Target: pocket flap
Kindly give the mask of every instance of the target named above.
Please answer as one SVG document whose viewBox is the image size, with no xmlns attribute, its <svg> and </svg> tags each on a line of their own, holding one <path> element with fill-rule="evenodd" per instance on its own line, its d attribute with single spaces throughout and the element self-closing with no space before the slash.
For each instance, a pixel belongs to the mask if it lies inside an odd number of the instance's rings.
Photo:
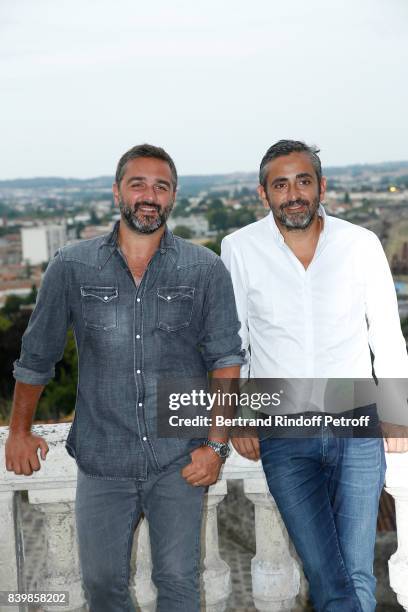
<svg viewBox="0 0 408 612">
<path fill-rule="evenodd" d="M 183 286 L 179 286 L 175 287 L 162 287 L 157 289 L 157 293 L 158 297 L 167 302 L 178 300 L 185 298 L 193 298 L 195 289 L 193 287 Z"/>
<path fill-rule="evenodd" d="M 100 300 L 105 303 L 107 303 L 114 299 L 118 297 L 118 289 L 115 287 L 105 287 L 85 286 L 81 286 L 80 288 L 82 297 L 91 297 L 96 298 Z"/>
</svg>

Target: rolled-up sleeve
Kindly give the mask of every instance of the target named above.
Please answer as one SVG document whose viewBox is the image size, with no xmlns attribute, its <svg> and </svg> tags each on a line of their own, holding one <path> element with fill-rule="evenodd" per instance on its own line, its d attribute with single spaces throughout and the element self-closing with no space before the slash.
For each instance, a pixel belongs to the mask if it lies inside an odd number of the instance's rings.
<svg viewBox="0 0 408 612">
<path fill-rule="evenodd" d="M 246 358 L 245 363 L 241 368 L 240 376 L 245 379 L 248 378 L 250 370 L 250 349 L 247 306 L 248 286 L 245 278 L 244 267 L 238 250 L 233 248 L 229 237 L 228 236 L 221 242 L 221 258 L 231 276 L 238 316 L 240 323 L 240 335 L 242 342 L 242 347 L 246 352 Z"/>
<path fill-rule="evenodd" d="M 208 371 L 237 365 L 242 366 L 245 362 L 245 351 L 241 347 L 241 340 L 239 333 L 240 324 L 238 319 L 233 289 L 230 275 L 220 258 L 217 258 L 209 272 L 209 278 L 204 302 L 203 325 L 200 342 L 203 357 Z"/>
<path fill-rule="evenodd" d="M 29 323 L 22 339 L 21 353 L 19 359 L 14 362 L 13 376 L 18 381 L 33 385 L 46 385 L 55 374 L 55 364 L 62 358 L 66 340 L 66 336 L 70 323 L 70 316 L 68 298 L 69 289 L 65 265 L 66 265 L 59 250 L 46 269 L 37 298 L 36 305 L 30 318 Z"/>
</svg>

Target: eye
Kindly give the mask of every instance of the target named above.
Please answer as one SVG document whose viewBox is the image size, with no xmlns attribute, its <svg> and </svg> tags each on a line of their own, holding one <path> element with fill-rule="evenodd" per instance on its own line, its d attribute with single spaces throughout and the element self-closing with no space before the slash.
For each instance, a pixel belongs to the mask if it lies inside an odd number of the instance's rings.
<svg viewBox="0 0 408 612">
<path fill-rule="evenodd" d="M 286 183 L 277 183 L 274 185 L 274 189 L 281 190 L 285 188 L 286 187 Z"/>
<path fill-rule="evenodd" d="M 130 186 L 133 189 L 143 189 L 144 185 L 144 183 L 140 181 L 136 181 L 138 182 L 132 182 Z"/>
<path fill-rule="evenodd" d="M 158 191 L 166 192 L 169 191 L 169 187 L 167 185 L 161 184 L 157 184 L 156 186 L 155 184 L 155 189 Z"/>
<path fill-rule="evenodd" d="M 304 179 L 302 179 L 299 181 L 301 185 L 306 185 L 304 186 L 310 185 L 312 181 L 310 179 L 306 178 Z"/>
</svg>

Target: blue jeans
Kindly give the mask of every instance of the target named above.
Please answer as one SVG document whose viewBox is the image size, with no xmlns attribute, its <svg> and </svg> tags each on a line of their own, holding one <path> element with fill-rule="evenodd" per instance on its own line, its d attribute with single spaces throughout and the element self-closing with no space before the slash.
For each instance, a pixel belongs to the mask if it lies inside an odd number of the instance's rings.
<svg viewBox="0 0 408 612">
<path fill-rule="evenodd" d="M 330 429 L 323 426 L 320 437 L 282 439 L 268 438 L 261 441 L 261 458 L 270 491 L 275 500 L 290 536 L 303 563 L 304 570 L 309 583 L 312 602 L 317 612 L 373 612 L 376 606 L 375 595 L 376 580 L 373 574 L 374 550 L 379 499 L 385 478 L 385 458 L 382 438 L 335 438 Z"/>
<path fill-rule="evenodd" d="M 159 472 L 149 471 L 146 481 L 134 481 L 105 480 L 87 476 L 78 470 L 76 513 L 80 561 L 85 592 L 91 612 L 130 612 L 135 610 L 129 592 L 130 558 L 134 532 L 143 512 L 149 523 L 149 528 L 153 566 L 152 579 L 158 590 L 157 612 L 198 612 L 200 608 L 199 583 L 200 534 L 202 507 L 205 488 L 191 486 L 181 477 L 181 470 L 189 461 L 189 456 L 184 456 Z"/>
</svg>

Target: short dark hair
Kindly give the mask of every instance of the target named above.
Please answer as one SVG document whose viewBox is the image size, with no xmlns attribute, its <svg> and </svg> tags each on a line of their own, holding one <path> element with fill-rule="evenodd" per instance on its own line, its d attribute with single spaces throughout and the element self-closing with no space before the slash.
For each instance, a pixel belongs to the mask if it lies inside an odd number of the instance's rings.
<svg viewBox="0 0 408 612">
<path fill-rule="evenodd" d="M 115 181 L 118 187 L 125 173 L 128 161 L 139 158 L 153 158 L 165 161 L 169 166 L 171 172 L 172 182 L 174 190 L 177 188 L 177 183 L 178 179 L 177 172 L 174 162 L 168 153 L 163 148 L 145 143 L 133 147 L 125 153 L 123 154 L 118 163 L 115 176 Z"/>
<path fill-rule="evenodd" d="M 271 160 L 293 153 L 306 153 L 309 157 L 316 173 L 319 185 L 319 189 L 322 176 L 322 171 L 321 162 L 318 154 L 320 151 L 317 147 L 306 145 L 303 141 L 285 140 L 280 140 L 269 148 L 262 159 L 259 171 L 259 182 L 266 191 L 267 173 L 267 166 Z"/>
</svg>

